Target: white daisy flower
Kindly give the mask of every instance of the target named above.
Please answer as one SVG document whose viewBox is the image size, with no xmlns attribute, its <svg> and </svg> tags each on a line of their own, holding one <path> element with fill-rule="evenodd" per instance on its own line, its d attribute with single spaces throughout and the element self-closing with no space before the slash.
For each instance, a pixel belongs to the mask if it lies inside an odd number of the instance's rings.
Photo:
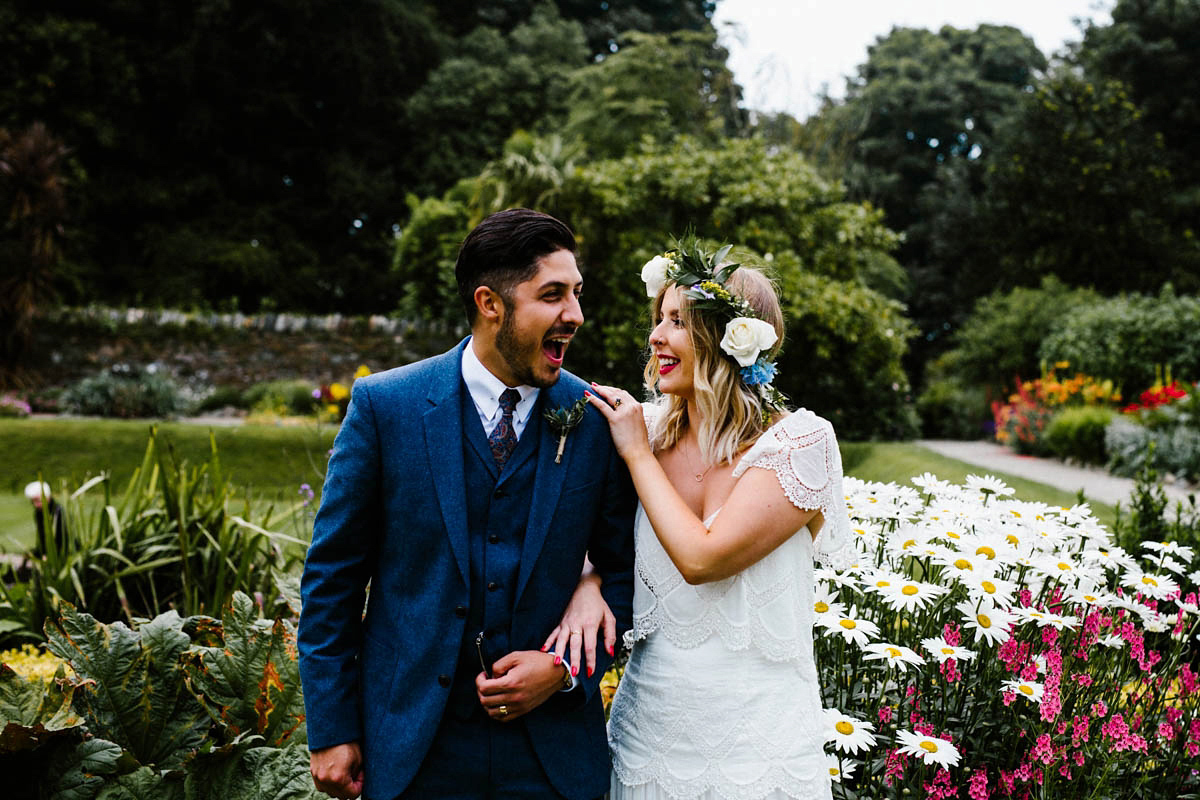
<svg viewBox="0 0 1200 800">
<path fill-rule="evenodd" d="M 1149 610 L 1148 613 L 1141 616 L 1142 627 L 1148 632 L 1157 633 L 1162 633 L 1171 629 L 1174 625 L 1174 621 L 1169 617 Z"/>
<path fill-rule="evenodd" d="M 1082 560 L 1113 570 L 1137 570 L 1137 562 L 1120 547 L 1115 546 L 1086 549 L 1081 555 Z"/>
<path fill-rule="evenodd" d="M 1031 681 L 1017 680 L 1010 680 L 1004 681 L 1002 685 L 1002 690 L 1025 698 L 1034 703 L 1040 703 L 1042 699 L 1044 691 L 1043 684 Z"/>
<path fill-rule="evenodd" d="M 835 754 L 825 753 L 826 763 L 832 783 L 839 783 L 845 778 L 847 779 L 852 777 L 854 772 L 857 767 L 857 763 L 851 760 L 842 760 Z"/>
<path fill-rule="evenodd" d="M 963 553 L 946 553 L 935 560 L 947 567 L 952 577 L 956 579 L 963 580 L 970 576 L 991 575 L 994 571 L 987 559 L 981 556 L 970 555 Z"/>
<path fill-rule="evenodd" d="M 1163 554 L 1174 556 L 1187 561 L 1191 561 L 1194 557 L 1194 551 L 1192 547 L 1181 545 L 1174 541 L 1163 542 L 1146 541 L 1142 543 L 1142 548 Z"/>
<path fill-rule="evenodd" d="M 1116 634 L 1109 634 L 1097 640 L 1097 644 L 1114 649 L 1123 649 L 1126 643 L 1123 638 Z"/>
<path fill-rule="evenodd" d="M 852 642 L 863 648 L 870 640 L 878 635 L 879 630 L 877 625 L 869 620 L 859 617 L 856 607 L 852 606 L 849 612 L 838 615 L 826 614 L 816 621 L 828 631 L 841 635 L 848 642 Z"/>
<path fill-rule="evenodd" d="M 955 492 L 955 487 L 947 481 L 941 480 L 931 473 L 926 472 L 918 476 L 911 478 L 910 481 L 925 493 L 935 495 Z"/>
<path fill-rule="evenodd" d="M 1069 555 L 1058 554 L 1037 559 L 1035 568 L 1048 577 L 1057 578 L 1065 584 L 1074 585 L 1081 581 L 1092 583 L 1098 582 L 1100 575 L 1095 568 L 1087 566 L 1077 562 Z"/>
<path fill-rule="evenodd" d="M 1111 606 L 1116 598 L 1105 591 L 1098 589 L 1093 586 L 1083 585 L 1069 590 L 1065 593 L 1065 599 L 1080 605 L 1089 607 L 1104 608 Z"/>
<path fill-rule="evenodd" d="M 901 559 L 915 554 L 929 543 L 931 537 L 923 527 L 910 525 L 901 527 L 887 537 L 885 541 L 885 549 L 889 555 Z"/>
<path fill-rule="evenodd" d="M 1187 565 L 1177 561 L 1169 556 L 1164 555 L 1158 565 L 1161 568 L 1169 570 L 1177 575 L 1182 576 L 1187 572 Z"/>
<path fill-rule="evenodd" d="M 907 672 L 908 665 L 921 665 L 925 663 L 925 659 L 911 649 L 905 646 L 880 642 L 866 645 L 862 649 L 867 653 L 864 657 L 865 660 L 884 660 L 890 666 L 898 668 L 902 672 Z"/>
<path fill-rule="evenodd" d="M 1087 523 L 1096 521 L 1088 503 L 1080 503 L 1075 505 L 1068 509 L 1064 509 L 1060 517 L 1065 523 L 1075 526 L 1081 526 Z"/>
<path fill-rule="evenodd" d="M 967 589 L 969 596 L 974 600 L 983 600 L 993 605 L 1008 607 L 1012 606 L 1018 589 L 1016 583 L 991 575 L 973 575 L 960 578 L 961 582 Z"/>
<path fill-rule="evenodd" d="M 1003 481 L 991 475 L 979 476 L 972 474 L 967 476 L 965 483 L 969 490 L 986 495 L 995 495 L 999 497 L 1005 497 L 1013 494 L 1014 490 L 1006 485 Z"/>
<path fill-rule="evenodd" d="M 915 756 L 924 762 L 936 764 L 945 768 L 957 765 L 960 759 L 959 751 L 951 741 L 937 737 L 928 736 L 911 731 L 903 730 L 897 730 L 897 737 L 900 751 Z"/>
<path fill-rule="evenodd" d="M 1171 576 L 1161 573 L 1145 573 L 1135 570 L 1124 573 L 1120 582 L 1128 588 L 1145 596 L 1160 600 L 1166 599 L 1179 591 L 1179 585 Z"/>
<path fill-rule="evenodd" d="M 907 580 L 906 576 L 886 570 L 879 569 L 870 572 L 862 578 L 862 584 L 867 590 L 882 596 L 898 584 Z"/>
<path fill-rule="evenodd" d="M 931 583 L 919 582 L 906 578 L 893 584 L 885 591 L 879 592 L 893 611 L 912 611 L 924 608 L 933 602 L 938 597 L 950 590 L 946 587 Z"/>
<path fill-rule="evenodd" d="M 1195 615 L 1200 614 L 1200 606 L 1196 603 L 1190 603 L 1178 598 L 1177 597 L 1176 603 L 1181 613 L 1191 614 Z"/>
<path fill-rule="evenodd" d="M 833 743 L 836 748 L 842 752 L 851 753 L 868 752 L 876 743 L 873 725 L 865 721 L 843 713 L 839 709 L 824 709 L 826 724 L 826 741 Z"/>
<path fill-rule="evenodd" d="M 943 637 L 922 638 L 922 646 L 940 663 L 950 660 L 973 660 L 976 656 L 976 652 L 961 647 L 948 644 Z"/>
<path fill-rule="evenodd" d="M 823 581 L 832 585 L 853 590 L 857 590 L 857 581 L 852 573 L 842 570 L 835 570 L 823 567 L 814 571 L 814 576 L 817 581 Z"/>
<path fill-rule="evenodd" d="M 814 612 L 818 615 L 828 614 L 841 615 L 845 609 L 844 605 L 839 601 L 837 593 L 831 590 L 827 583 L 821 582 L 816 585 L 814 592 Z"/>
<path fill-rule="evenodd" d="M 1196 570 L 1189 574 L 1188 578 L 1193 585 L 1200 585 L 1200 570 Z"/>
<path fill-rule="evenodd" d="M 1013 608 L 1012 613 L 1022 622 L 1034 622 L 1040 627 L 1053 627 L 1057 630 L 1074 629 L 1080 623 L 1076 617 L 1068 617 L 1032 608 Z"/>
<path fill-rule="evenodd" d="M 1009 627 L 1016 621 L 1016 617 L 1009 611 L 984 603 L 977 605 L 969 601 L 960 603 L 956 607 L 963 616 L 964 626 L 974 631 L 974 641 L 986 640 L 991 644 L 1001 644 L 1010 638 Z"/>
</svg>

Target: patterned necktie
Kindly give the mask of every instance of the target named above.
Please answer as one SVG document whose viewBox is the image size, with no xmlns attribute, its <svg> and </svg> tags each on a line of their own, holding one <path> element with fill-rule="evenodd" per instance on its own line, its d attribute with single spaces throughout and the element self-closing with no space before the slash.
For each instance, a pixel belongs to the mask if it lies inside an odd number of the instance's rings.
<svg viewBox="0 0 1200 800">
<path fill-rule="evenodd" d="M 513 414 L 520 397 L 518 390 L 508 388 L 502 393 L 499 399 L 499 405 L 503 412 L 501 419 L 489 435 L 488 442 L 494 459 L 498 469 L 502 470 L 507 460 L 517 445 L 517 438 L 513 423 Z"/>
</svg>

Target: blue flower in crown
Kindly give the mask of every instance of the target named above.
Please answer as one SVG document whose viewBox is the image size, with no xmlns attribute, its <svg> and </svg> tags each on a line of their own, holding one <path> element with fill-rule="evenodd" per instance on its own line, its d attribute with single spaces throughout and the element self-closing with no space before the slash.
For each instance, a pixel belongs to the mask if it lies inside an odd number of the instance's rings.
<svg viewBox="0 0 1200 800">
<path fill-rule="evenodd" d="M 776 376 L 778 371 L 776 365 L 772 362 L 760 357 L 755 363 L 740 369 L 739 373 L 743 381 L 748 385 L 761 385 L 770 384 Z"/>
</svg>

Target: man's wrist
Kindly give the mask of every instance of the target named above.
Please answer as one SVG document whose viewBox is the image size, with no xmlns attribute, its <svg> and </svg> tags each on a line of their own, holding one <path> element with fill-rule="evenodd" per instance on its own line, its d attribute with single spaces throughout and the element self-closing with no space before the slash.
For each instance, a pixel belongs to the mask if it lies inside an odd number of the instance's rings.
<svg viewBox="0 0 1200 800">
<path fill-rule="evenodd" d="M 578 684 L 578 678 L 572 674 L 569 662 L 565 658 L 561 662 L 564 672 L 562 682 L 557 691 L 562 692 L 568 692 L 575 688 Z"/>
</svg>

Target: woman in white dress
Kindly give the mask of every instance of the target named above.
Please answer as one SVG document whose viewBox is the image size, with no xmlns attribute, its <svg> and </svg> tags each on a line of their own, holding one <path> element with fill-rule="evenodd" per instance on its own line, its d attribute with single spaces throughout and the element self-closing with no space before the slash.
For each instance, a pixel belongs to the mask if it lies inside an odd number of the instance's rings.
<svg viewBox="0 0 1200 800">
<path fill-rule="evenodd" d="M 590 403 L 609 420 L 616 446 L 628 466 L 640 499 L 635 532 L 637 570 L 633 628 L 625 637 L 633 649 L 612 706 L 608 733 L 614 761 L 612 800 L 829 798 L 830 777 L 824 754 L 825 728 L 812 646 L 814 557 L 836 562 L 852 551 L 838 448 L 829 422 L 803 409 L 788 413 L 771 383 L 783 326 L 779 301 L 770 282 L 759 271 L 720 264 L 728 248 L 710 257 L 693 245 L 648 262 L 643 272 L 655 316 L 645 380 L 658 399 L 643 406 L 624 390 L 594 385 Z M 593 578 L 585 577 L 548 646 L 580 663 L 581 647 L 594 653 L 596 626 L 606 627 L 610 645 L 616 637 Z"/>
</svg>

